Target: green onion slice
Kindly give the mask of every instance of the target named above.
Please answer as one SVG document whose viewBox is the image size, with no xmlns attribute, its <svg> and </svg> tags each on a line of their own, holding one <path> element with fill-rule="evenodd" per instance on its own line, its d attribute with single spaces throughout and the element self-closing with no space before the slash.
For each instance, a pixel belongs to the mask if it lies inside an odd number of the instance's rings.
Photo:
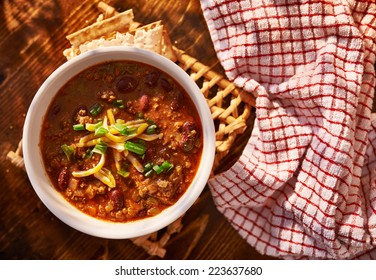
<svg viewBox="0 0 376 280">
<path fill-rule="evenodd" d="M 153 165 L 152 163 L 148 163 L 144 165 L 144 172 L 146 173 L 150 171 L 151 169 L 152 171 Z"/>
<path fill-rule="evenodd" d="M 152 169 L 148 171 L 143 175 L 146 177 L 150 177 L 152 175 L 153 171 Z"/>
<path fill-rule="evenodd" d="M 73 130 L 76 131 L 80 131 L 85 130 L 85 128 L 84 124 L 77 124 L 73 125 Z"/>
<path fill-rule="evenodd" d="M 107 149 L 107 145 L 105 143 L 101 142 L 101 143 L 96 144 L 92 151 L 93 153 L 97 153 L 103 155 L 104 155 Z"/>
<path fill-rule="evenodd" d="M 96 116 L 100 114 L 102 110 L 102 106 L 98 103 L 96 103 L 89 108 L 89 113 L 94 116 Z"/>
<path fill-rule="evenodd" d="M 116 107 L 119 108 L 124 108 L 125 107 L 123 101 L 124 100 L 114 100 L 112 104 Z"/>
<path fill-rule="evenodd" d="M 131 173 L 122 169 L 121 169 L 117 171 L 118 174 L 125 178 L 127 178 L 130 174 Z"/>
<path fill-rule="evenodd" d="M 61 145 L 61 148 L 64 153 L 69 161 L 70 160 L 71 160 L 72 155 L 74 155 L 75 151 L 75 147 L 71 145 L 70 145 L 65 144 Z"/>
<path fill-rule="evenodd" d="M 158 126 L 157 128 L 157 125 L 153 124 L 151 125 L 149 125 L 146 129 L 146 134 L 151 135 L 151 134 L 155 134 L 157 130 Z"/>
<path fill-rule="evenodd" d="M 134 127 L 131 128 L 126 125 L 120 123 L 116 123 L 114 126 L 114 127 L 120 134 L 124 136 L 125 135 L 132 135 L 137 133 L 137 129 L 138 128 Z"/>
<path fill-rule="evenodd" d="M 128 141 L 127 141 L 124 146 L 127 150 L 137 154 L 140 155 L 146 154 L 145 153 L 147 148 L 146 147 L 143 143 L 136 143 Z"/>
<path fill-rule="evenodd" d="M 153 169 L 156 173 L 158 171 L 160 167 L 158 165 L 154 165 L 153 168 Z"/>
<path fill-rule="evenodd" d="M 94 124 L 90 123 L 87 123 L 85 126 L 86 130 L 93 132 L 94 131 L 99 128 L 103 126 L 103 122 L 101 121 L 98 122 Z"/>
<path fill-rule="evenodd" d="M 101 126 L 99 127 L 95 130 L 95 131 L 94 135 L 97 136 L 101 137 L 102 136 L 106 135 L 108 132 L 108 130 L 102 126 Z"/>
<path fill-rule="evenodd" d="M 164 161 L 160 166 L 156 165 L 153 168 L 154 171 L 158 174 L 162 173 L 163 172 L 167 172 L 171 170 L 174 166 L 174 165 L 167 161 Z"/>
<path fill-rule="evenodd" d="M 93 153 L 93 149 L 88 149 L 82 157 L 82 158 L 86 159 L 84 158 L 90 159 L 92 157 Z"/>
</svg>

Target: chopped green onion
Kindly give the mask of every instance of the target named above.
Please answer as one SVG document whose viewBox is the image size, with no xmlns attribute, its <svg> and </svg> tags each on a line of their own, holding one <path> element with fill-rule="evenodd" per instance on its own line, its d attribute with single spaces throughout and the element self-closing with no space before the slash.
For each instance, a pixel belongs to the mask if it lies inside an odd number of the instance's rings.
<svg viewBox="0 0 376 280">
<path fill-rule="evenodd" d="M 174 166 L 173 164 L 167 161 L 164 161 L 161 166 L 162 170 L 167 172 L 171 170 Z"/>
<path fill-rule="evenodd" d="M 149 125 L 153 125 L 156 123 L 151 119 L 147 119 L 146 121 Z"/>
<path fill-rule="evenodd" d="M 137 128 L 129 128 L 129 127 L 125 125 L 120 123 L 116 123 L 114 126 L 115 129 L 118 130 L 121 135 L 131 135 L 136 133 L 137 132 Z"/>
<path fill-rule="evenodd" d="M 104 155 L 107 149 L 107 145 L 105 143 L 101 142 L 97 144 L 96 144 L 93 150 L 92 151 L 93 153 L 97 153 L 103 155 Z"/>
<path fill-rule="evenodd" d="M 92 157 L 93 153 L 93 149 L 88 149 L 82 157 L 83 158 L 85 159 L 86 158 L 90 159 Z"/>
<path fill-rule="evenodd" d="M 96 103 L 90 107 L 89 110 L 90 114 L 94 116 L 95 116 L 99 115 L 102 110 L 102 106 L 98 103 Z"/>
<path fill-rule="evenodd" d="M 100 121 L 94 124 L 90 123 L 87 123 L 85 126 L 86 130 L 90 131 L 94 131 L 99 128 L 102 127 L 103 123 L 104 122 Z"/>
<path fill-rule="evenodd" d="M 150 163 L 145 164 L 144 167 L 144 176 L 146 177 L 150 177 L 152 175 L 153 171 L 153 164 L 149 162 Z"/>
<path fill-rule="evenodd" d="M 85 128 L 84 124 L 77 124 L 73 125 L 73 130 L 78 131 L 86 130 L 85 129 Z"/>
<path fill-rule="evenodd" d="M 133 135 L 137 133 L 137 128 L 128 128 L 125 133 L 124 135 Z"/>
<path fill-rule="evenodd" d="M 95 131 L 94 135 L 97 136 L 101 137 L 102 136 L 106 135 L 108 132 L 108 130 L 102 126 L 101 126 L 99 127 L 95 130 Z"/>
<path fill-rule="evenodd" d="M 143 112 L 138 112 L 137 114 L 137 118 L 140 119 L 144 119 L 144 115 Z"/>
<path fill-rule="evenodd" d="M 150 177 L 152 175 L 153 171 L 153 169 L 152 169 L 148 171 L 143 175 L 146 177 Z"/>
<path fill-rule="evenodd" d="M 103 125 L 103 123 L 104 122 L 100 121 L 95 124 L 94 125 L 94 129 L 97 129 Z"/>
<path fill-rule="evenodd" d="M 158 165 L 154 165 L 153 168 L 153 169 L 156 173 L 158 171 L 160 167 Z"/>
<path fill-rule="evenodd" d="M 125 135 L 126 135 L 127 130 L 128 132 L 128 127 L 126 125 L 119 123 L 115 123 L 114 128 L 119 131 L 120 134 Z"/>
<path fill-rule="evenodd" d="M 69 161 L 70 159 L 71 161 L 72 154 L 73 156 L 75 152 L 75 148 L 74 146 L 70 146 L 66 144 L 62 144 L 64 145 L 61 145 L 61 148 L 64 153 Z"/>
<path fill-rule="evenodd" d="M 157 125 L 153 124 L 149 126 L 148 126 L 146 130 L 146 134 L 150 135 L 151 134 L 155 134 L 157 129 Z"/>
<path fill-rule="evenodd" d="M 152 163 L 148 163 L 144 165 L 144 172 L 146 173 L 150 171 L 151 169 L 152 171 L 153 165 Z"/>
<path fill-rule="evenodd" d="M 171 170 L 174 166 L 170 162 L 166 161 L 164 161 L 160 166 L 156 165 L 153 168 L 154 171 L 158 174 L 159 174 L 165 171 L 167 172 Z"/>
<path fill-rule="evenodd" d="M 117 173 L 123 177 L 126 178 L 130 175 L 130 172 L 120 169 Z"/>
<path fill-rule="evenodd" d="M 146 151 L 146 146 L 144 144 L 140 143 L 136 143 L 128 141 L 127 141 L 124 146 L 127 150 L 137 154 L 139 155 L 143 155 Z"/>
<path fill-rule="evenodd" d="M 114 104 L 112 105 L 118 108 L 124 108 L 125 107 L 123 101 L 124 100 L 114 100 L 112 104 Z"/>
</svg>

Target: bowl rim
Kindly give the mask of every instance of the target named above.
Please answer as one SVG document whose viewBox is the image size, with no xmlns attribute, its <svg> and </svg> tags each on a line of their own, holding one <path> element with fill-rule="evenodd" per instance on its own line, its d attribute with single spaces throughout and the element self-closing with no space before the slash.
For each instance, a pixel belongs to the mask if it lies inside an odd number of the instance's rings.
<svg viewBox="0 0 376 280">
<path fill-rule="evenodd" d="M 45 81 L 34 96 L 27 113 L 25 121 L 22 140 L 25 168 L 30 181 L 33 188 L 46 207 L 59 219 L 74 229 L 93 236 L 114 239 L 120 239 L 133 238 L 149 234 L 165 227 L 181 217 L 195 202 L 203 190 L 210 176 L 215 154 L 215 130 L 209 107 L 203 95 L 197 85 L 184 70 L 172 61 L 162 56 L 150 51 L 134 47 L 107 47 L 94 50 L 84 53 L 66 62 L 56 69 Z M 122 223 L 108 221 L 92 217 L 80 211 L 65 199 L 53 186 L 45 170 L 40 149 L 40 131 L 44 116 L 53 98 L 62 86 L 78 73 L 89 67 L 103 62 L 120 60 L 130 60 L 142 62 L 158 68 L 174 78 L 187 92 L 195 105 L 201 120 L 203 136 L 203 149 L 198 170 L 191 184 L 186 191 L 175 204 L 167 208 L 157 215 L 134 221 Z"/>
</svg>

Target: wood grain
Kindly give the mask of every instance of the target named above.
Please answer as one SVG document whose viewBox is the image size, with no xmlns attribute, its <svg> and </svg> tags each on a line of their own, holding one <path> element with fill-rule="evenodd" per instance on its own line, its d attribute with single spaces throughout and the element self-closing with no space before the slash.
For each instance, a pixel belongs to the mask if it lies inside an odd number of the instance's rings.
<svg viewBox="0 0 376 280">
<path fill-rule="evenodd" d="M 41 202 L 33 190 L 25 172 L 13 166 L 6 158 L 7 151 L 15 150 L 22 135 L 22 129 L 27 110 L 35 93 L 46 78 L 59 66 L 66 61 L 61 52 L 69 46 L 65 36 L 95 21 L 98 14 L 95 4 L 100 1 L 51 1 L 34 0 L 36 1 L 5 0 L 0 2 L 0 123 L 1 127 L 0 140 L 1 149 L 0 176 L 1 195 L 0 200 L 0 259 L 145 259 L 152 258 L 141 248 L 136 246 L 129 240 L 110 240 L 93 237 L 79 232 L 69 227 L 56 218 Z M 260 255 L 244 241 L 217 210 L 207 187 L 200 199 L 189 211 L 183 219 L 184 228 L 182 232 L 173 236 L 167 245 L 166 259 L 262 259 L 267 257 Z M 172 41 L 176 47 L 183 50 L 223 75 L 223 71 L 217 60 L 198 0 L 174 1 L 115 0 L 106 2 L 121 12 L 132 7 L 136 20 L 145 24 L 162 19 L 168 29 Z M 218 172 L 227 168 L 235 161 L 242 151 L 252 129 L 252 117 L 247 132 L 238 139 Z"/>
</svg>

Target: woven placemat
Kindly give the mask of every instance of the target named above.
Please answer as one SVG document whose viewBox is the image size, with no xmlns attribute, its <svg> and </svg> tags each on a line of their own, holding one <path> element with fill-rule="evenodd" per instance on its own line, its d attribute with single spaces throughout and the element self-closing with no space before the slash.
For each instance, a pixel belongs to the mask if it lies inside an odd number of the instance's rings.
<svg viewBox="0 0 376 280">
<path fill-rule="evenodd" d="M 196 59 L 183 51 L 173 46 L 173 50 L 177 59 L 176 63 L 194 80 L 201 90 L 207 101 L 210 108 L 215 126 L 216 136 L 216 150 L 213 171 L 220 165 L 221 161 L 229 152 L 237 137 L 245 131 L 247 127 L 247 121 L 251 114 L 251 110 L 255 103 L 255 98 L 250 94 L 238 88 L 231 82 Z M 143 248 L 149 255 L 163 258 L 166 252 L 165 248 L 172 234 L 182 231 L 182 217 L 161 231 L 137 238 L 131 239 L 134 244 Z M 7 157 L 15 167 L 25 169 L 22 151 L 22 139 L 16 150 L 8 152 Z M 113 16 L 117 14 L 116 10 L 112 7 L 103 2 L 99 2 L 98 9 L 103 13 L 99 16 L 106 17 Z"/>
</svg>

